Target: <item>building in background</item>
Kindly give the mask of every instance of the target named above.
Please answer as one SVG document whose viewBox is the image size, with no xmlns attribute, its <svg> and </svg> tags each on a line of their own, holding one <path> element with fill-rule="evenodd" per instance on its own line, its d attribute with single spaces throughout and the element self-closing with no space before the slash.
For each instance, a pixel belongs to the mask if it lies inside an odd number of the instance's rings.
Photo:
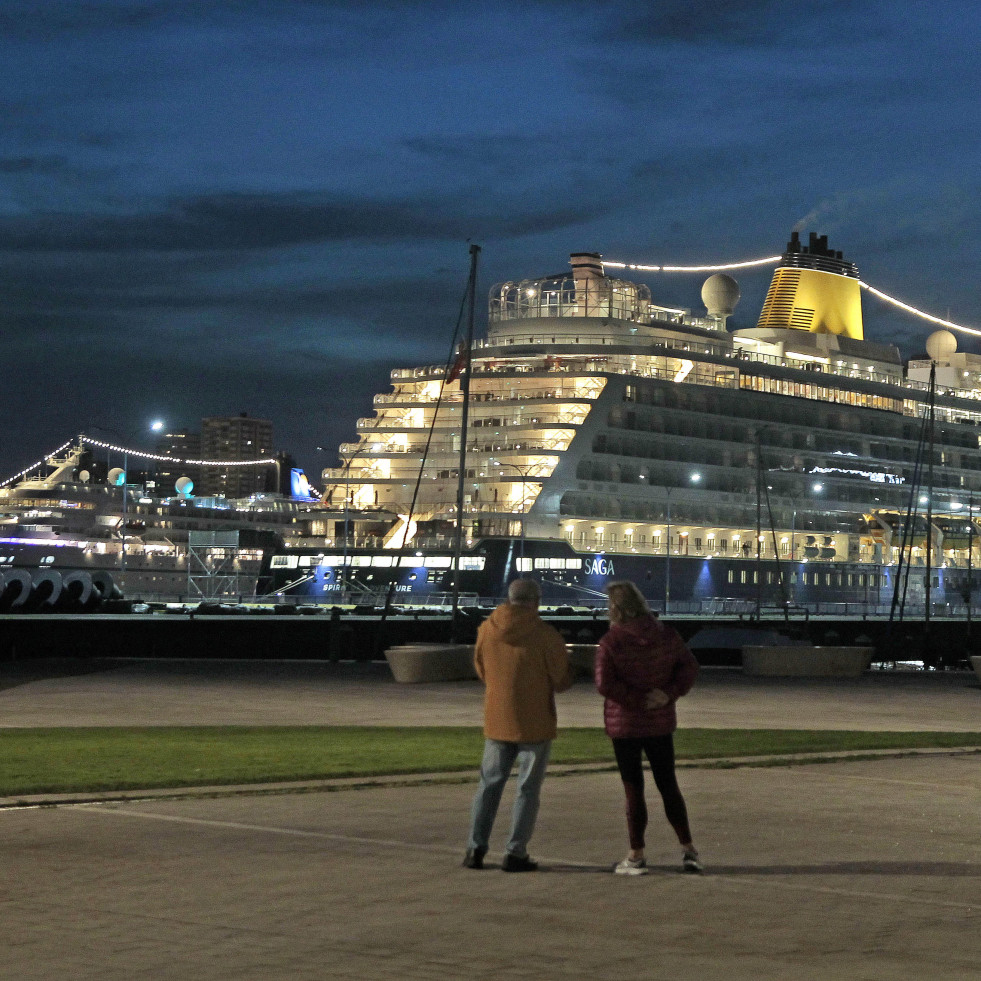
<svg viewBox="0 0 981 981">
<path fill-rule="evenodd" d="M 201 457 L 206 460 L 241 461 L 274 456 L 272 421 L 250 417 L 245 412 L 237 416 L 224 416 L 203 418 L 200 442 Z M 244 498 L 256 493 L 266 493 L 278 490 L 277 468 L 266 464 L 254 467 L 240 466 L 203 468 L 200 485 L 196 483 L 199 496 L 224 496 L 230 498 Z"/>
<path fill-rule="evenodd" d="M 178 460 L 201 459 L 201 433 L 181 430 L 163 434 L 158 438 L 155 449 L 156 453 L 174 457 L 175 461 L 171 464 L 164 461 L 157 461 L 154 479 L 159 493 L 163 496 L 174 494 L 177 482 L 182 477 L 188 477 L 193 483 L 195 493 L 199 491 L 201 484 L 201 470 L 199 466 L 179 463 Z"/>
</svg>

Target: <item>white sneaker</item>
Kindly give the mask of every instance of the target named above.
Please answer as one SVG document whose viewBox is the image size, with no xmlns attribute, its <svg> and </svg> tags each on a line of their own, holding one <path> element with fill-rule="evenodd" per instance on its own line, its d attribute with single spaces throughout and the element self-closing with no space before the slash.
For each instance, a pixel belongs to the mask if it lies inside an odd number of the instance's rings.
<svg viewBox="0 0 981 981">
<path fill-rule="evenodd" d="M 627 875 L 643 875 L 649 872 L 644 859 L 633 860 L 629 858 L 625 858 L 615 866 L 614 871 L 616 874 Z"/>
</svg>

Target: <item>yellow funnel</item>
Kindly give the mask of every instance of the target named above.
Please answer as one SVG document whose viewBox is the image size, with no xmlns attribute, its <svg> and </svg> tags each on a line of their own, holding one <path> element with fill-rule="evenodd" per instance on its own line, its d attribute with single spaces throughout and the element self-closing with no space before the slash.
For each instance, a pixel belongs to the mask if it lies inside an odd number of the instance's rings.
<svg viewBox="0 0 981 981">
<path fill-rule="evenodd" d="M 826 238 L 811 234 L 809 246 L 802 246 L 795 231 L 774 275 L 757 326 L 761 328 L 791 328 L 846 336 L 860 340 L 864 339 L 860 288 L 857 269 L 853 263 L 843 259 L 841 253 L 827 250 Z"/>
</svg>

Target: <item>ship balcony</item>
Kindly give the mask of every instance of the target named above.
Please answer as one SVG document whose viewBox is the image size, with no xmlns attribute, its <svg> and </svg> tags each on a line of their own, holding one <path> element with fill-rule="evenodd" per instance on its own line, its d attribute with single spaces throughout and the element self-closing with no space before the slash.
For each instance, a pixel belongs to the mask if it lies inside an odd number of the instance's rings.
<svg viewBox="0 0 981 981">
<path fill-rule="evenodd" d="M 531 408 L 526 407 L 519 413 L 495 415 L 473 415 L 469 424 L 470 431 L 506 427 L 524 432 L 553 430 L 579 426 L 588 414 L 588 405 L 570 406 L 567 411 L 561 406 L 549 406 Z M 444 439 L 459 432 L 459 421 L 452 418 L 439 420 L 434 428 L 431 419 L 411 423 L 404 421 L 383 426 L 358 424 L 358 430 L 366 435 L 366 439 L 379 443 L 384 440 L 389 443 L 401 442 L 390 438 L 401 435 L 407 436 L 428 434 L 431 428 Z M 342 446 L 362 446 L 363 444 L 346 443 Z M 378 439 L 372 440 L 369 434 L 376 434 Z"/>
<path fill-rule="evenodd" d="M 417 393 L 390 393 L 378 394 L 373 397 L 373 405 L 397 406 L 409 408 L 433 404 L 438 401 L 442 403 L 457 403 L 462 402 L 462 394 L 458 391 L 446 391 L 441 396 L 437 393 L 432 395 Z"/>
<path fill-rule="evenodd" d="M 482 403 L 495 402 L 506 403 L 535 401 L 550 404 L 559 402 L 566 403 L 587 403 L 598 398 L 602 391 L 604 384 L 602 380 L 592 378 L 583 380 L 591 384 L 538 388 L 516 389 L 506 393 L 495 391 L 471 391 L 470 403 Z"/>
</svg>

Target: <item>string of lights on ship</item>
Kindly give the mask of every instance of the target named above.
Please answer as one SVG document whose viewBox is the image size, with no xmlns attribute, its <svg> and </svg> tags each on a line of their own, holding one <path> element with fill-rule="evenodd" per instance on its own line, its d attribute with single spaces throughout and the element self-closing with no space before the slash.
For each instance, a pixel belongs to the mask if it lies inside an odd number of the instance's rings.
<svg viewBox="0 0 981 981">
<path fill-rule="evenodd" d="M 44 464 L 46 460 L 64 451 L 75 443 L 80 442 L 96 447 L 124 454 L 144 460 L 218 468 L 251 467 L 265 465 L 274 465 L 278 462 L 274 457 L 243 460 L 213 460 L 182 458 L 123 447 L 123 446 L 91 438 L 83 434 L 67 441 L 47 455 L 43 460 L 38 461 L 11 477 L 0 482 L 1 488 L 27 475 Z"/>
<path fill-rule="evenodd" d="M 716 273 L 777 264 L 783 259 L 780 255 L 732 263 L 704 265 L 662 265 L 629 263 L 604 259 L 603 264 L 605 268 L 645 272 L 684 273 Z M 80 436 L 81 440 L 98 447 L 128 454 L 139 459 L 183 463 L 201 466 L 252 466 L 276 463 L 275 459 L 269 458 L 241 461 L 216 461 L 183 459 L 136 450 Z M 981 330 L 965 326 L 930 314 L 876 288 L 860 279 L 859 286 L 877 298 L 923 320 L 954 331 L 981 337 Z M 0 482 L 0 487 L 5 487 L 43 465 L 44 460 L 40 460 L 9 478 Z M 71 439 L 47 455 L 45 459 L 65 450 L 73 443 Z"/>
</svg>

